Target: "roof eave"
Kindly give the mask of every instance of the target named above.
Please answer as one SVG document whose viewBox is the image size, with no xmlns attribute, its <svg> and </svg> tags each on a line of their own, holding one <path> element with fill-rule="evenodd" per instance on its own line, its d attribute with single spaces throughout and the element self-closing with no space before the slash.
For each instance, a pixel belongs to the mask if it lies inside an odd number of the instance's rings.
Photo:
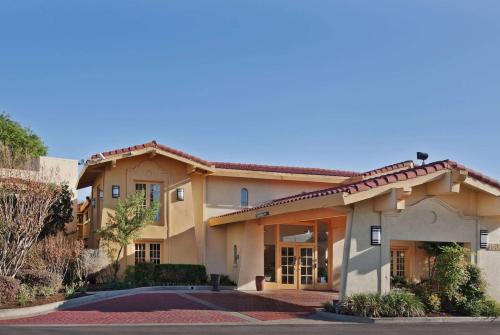
<svg viewBox="0 0 500 335">
<path fill-rule="evenodd" d="M 336 184 L 341 183 L 348 179 L 350 177 L 312 174 L 285 173 L 281 172 L 260 171 L 248 170 L 232 169 L 216 168 L 214 173 L 212 175 L 214 176 L 239 178 L 250 178 L 261 179 L 278 180 L 301 181 L 328 183 Z"/>
</svg>

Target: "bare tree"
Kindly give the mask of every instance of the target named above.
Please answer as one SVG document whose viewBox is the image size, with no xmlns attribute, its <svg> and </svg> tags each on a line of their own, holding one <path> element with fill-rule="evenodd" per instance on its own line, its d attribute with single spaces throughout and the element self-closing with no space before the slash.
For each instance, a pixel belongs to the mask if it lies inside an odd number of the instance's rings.
<svg viewBox="0 0 500 335">
<path fill-rule="evenodd" d="M 49 210 L 61 191 L 61 187 L 50 182 L 53 178 L 41 177 L 48 175 L 35 171 L 13 169 L 9 167 L 5 168 L 8 161 L 2 160 L 0 164 L 0 276 L 14 276 L 23 265 L 27 253 L 36 241 L 44 225 L 44 221 L 48 214 Z M 9 157 L 5 150 L 0 158 Z"/>
</svg>

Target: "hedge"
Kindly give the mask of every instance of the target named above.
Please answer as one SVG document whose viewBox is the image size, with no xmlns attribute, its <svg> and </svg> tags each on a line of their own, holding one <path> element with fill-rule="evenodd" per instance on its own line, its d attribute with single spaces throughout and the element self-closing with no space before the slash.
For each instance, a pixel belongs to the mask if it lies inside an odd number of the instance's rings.
<svg viewBox="0 0 500 335">
<path fill-rule="evenodd" d="M 162 264 L 142 263 L 127 267 L 127 271 L 126 280 L 130 281 L 137 285 L 143 285 L 147 286 L 154 285 L 198 285 L 207 283 L 207 275 L 205 266 L 201 265 L 185 264 Z"/>
<path fill-rule="evenodd" d="M 376 293 L 358 293 L 344 298 L 339 304 L 339 313 L 344 314 L 366 317 L 372 317 L 376 318 L 383 317 L 412 317 L 423 316 L 425 313 L 424 305 L 415 295 L 407 291 L 395 289 L 383 295 Z"/>
<path fill-rule="evenodd" d="M 61 288 L 62 278 L 55 274 L 44 270 L 21 270 L 16 274 L 16 278 L 20 280 L 22 284 L 25 284 L 33 288 L 40 288 L 47 287 L 51 289 L 56 292 Z"/>
<path fill-rule="evenodd" d="M 4 303 L 11 302 L 17 299 L 19 289 L 20 285 L 20 281 L 17 279 L 11 278 L 13 277 L 0 276 L 0 304 Z"/>
</svg>

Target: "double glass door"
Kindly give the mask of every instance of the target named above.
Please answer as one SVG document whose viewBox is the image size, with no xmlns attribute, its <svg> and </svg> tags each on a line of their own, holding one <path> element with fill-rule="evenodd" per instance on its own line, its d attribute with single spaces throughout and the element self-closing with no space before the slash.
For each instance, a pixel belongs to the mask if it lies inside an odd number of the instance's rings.
<svg viewBox="0 0 500 335">
<path fill-rule="evenodd" d="M 314 246 L 300 245 L 285 245 L 281 244 L 281 288 L 296 289 L 310 289 L 314 288 L 315 268 Z"/>
</svg>

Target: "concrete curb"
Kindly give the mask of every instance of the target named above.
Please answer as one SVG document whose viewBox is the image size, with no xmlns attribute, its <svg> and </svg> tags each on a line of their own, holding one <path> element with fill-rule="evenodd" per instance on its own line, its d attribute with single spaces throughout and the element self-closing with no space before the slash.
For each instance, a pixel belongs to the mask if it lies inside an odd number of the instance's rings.
<svg viewBox="0 0 500 335">
<path fill-rule="evenodd" d="M 7 309 L 0 310 L 0 320 L 14 319 L 35 316 L 45 314 L 59 310 L 63 310 L 75 307 L 118 297 L 122 297 L 142 293 L 156 293 L 168 291 L 184 292 L 201 291 L 210 291 L 212 287 L 210 286 L 154 286 L 150 287 L 142 287 L 129 289 L 87 292 L 87 296 L 41 305 L 31 307 Z M 221 291 L 229 291 L 234 290 L 234 287 L 227 287 L 220 287 Z"/>
<path fill-rule="evenodd" d="M 338 322 L 355 323 L 384 324 L 401 324 L 424 323 L 460 323 L 483 322 L 500 322 L 500 318 L 496 317 L 419 317 L 411 317 L 403 318 L 405 317 L 393 318 L 372 318 L 338 314 L 324 311 L 325 310 L 317 310 L 315 316 L 315 320 L 326 320 Z"/>
</svg>

